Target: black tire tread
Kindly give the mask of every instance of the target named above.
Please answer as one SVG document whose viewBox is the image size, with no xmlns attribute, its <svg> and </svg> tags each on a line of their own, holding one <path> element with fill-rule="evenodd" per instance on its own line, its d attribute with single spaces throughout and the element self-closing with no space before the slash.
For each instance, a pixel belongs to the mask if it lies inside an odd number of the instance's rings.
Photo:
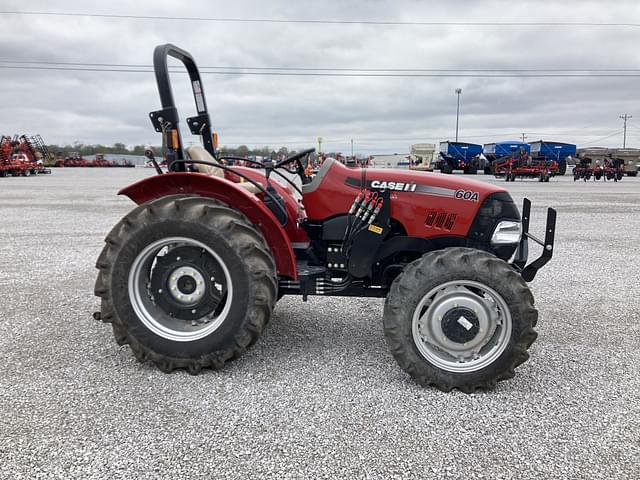
<svg viewBox="0 0 640 480">
<path fill-rule="evenodd" d="M 400 366 L 418 383 L 423 386 L 432 386 L 446 392 L 456 388 L 466 393 L 472 393 L 477 390 L 489 390 L 495 388 L 497 382 L 515 376 L 515 368 L 524 362 L 529 358 L 528 349 L 538 336 L 534 329 L 537 322 L 538 313 L 534 306 L 533 296 L 526 283 L 519 274 L 504 261 L 487 252 L 469 248 L 452 247 L 446 249 L 430 252 L 408 265 L 393 283 L 385 302 L 384 313 L 384 330 L 386 339 L 391 352 Z M 460 279 L 461 265 L 468 274 L 465 278 L 471 280 L 486 281 L 481 278 L 484 271 L 510 291 L 513 297 L 519 299 L 521 318 L 519 323 L 520 327 L 515 340 L 512 332 L 512 348 L 507 362 L 489 376 L 479 379 L 473 375 L 433 374 L 433 369 L 425 368 L 426 361 L 418 361 L 413 341 L 406 338 L 406 322 L 410 322 L 416 305 L 409 300 L 416 287 L 437 278 L 440 283 Z M 494 367 L 493 364 L 483 370 Z"/>
<path fill-rule="evenodd" d="M 101 320 L 111 324 L 116 342 L 120 345 L 129 345 L 136 359 L 142 363 L 150 361 L 162 371 L 168 373 L 178 369 L 185 369 L 191 374 L 198 374 L 203 368 L 222 369 L 228 360 L 238 357 L 256 342 L 269 320 L 276 301 L 277 291 L 277 279 L 275 262 L 263 236 L 244 215 L 211 198 L 175 195 L 161 198 L 136 207 L 113 227 L 105 239 L 105 246 L 96 263 L 99 272 L 95 286 L 95 295 L 101 298 Z M 204 223 L 224 237 L 243 258 L 253 283 L 253 302 L 248 307 L 243 327 L 236 332 L 228 348 L 194 358 L 176 358 L 167 356 L 151 350 L 128 332 L 124 323 L 118 316 L 110 290 L 112 267 L 119 250 L 129 236 L 139 227 L 164 218 L 176 218 L 177 214 L 184 220 L 193 220 Z"/>
</svg>

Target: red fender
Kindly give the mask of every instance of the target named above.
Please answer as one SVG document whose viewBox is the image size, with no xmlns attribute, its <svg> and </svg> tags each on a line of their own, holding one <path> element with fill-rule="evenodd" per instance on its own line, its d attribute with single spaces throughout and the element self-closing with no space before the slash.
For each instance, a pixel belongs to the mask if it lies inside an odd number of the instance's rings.
<svg viewBox="0 0 640 480">
<path fill-rule="evenodd" d="M 261 230 L 274 256 L 277 269 L 279 275 L 297 279 L 297 274 L 295 256 L 289 239 L 284 229 L 264 203 L 253 194 L 236 186 L 233 182 L 222 178 L 196 173 L 168 173 L 161 175 L 157 175 L 141 180 L 122 189 L 118 194 L 127 196 L 137 204 L 141 204 L 164 196 L 177 194 L 196 195 L 213 198 L 233 207 L 239 210 L 256 226 Z"/>
</svg>

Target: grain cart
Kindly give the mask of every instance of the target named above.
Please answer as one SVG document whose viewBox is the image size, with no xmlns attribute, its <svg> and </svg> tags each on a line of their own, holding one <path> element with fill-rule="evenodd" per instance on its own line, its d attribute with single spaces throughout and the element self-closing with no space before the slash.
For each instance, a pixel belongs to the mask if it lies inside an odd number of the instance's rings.
<svg viewBox="0 0 640 480">
<path fill-rule="evenodd" d="M 476 174 L 478 169 L 481 167 L 479 157 L 482 152 L 482 146 L 480 145 L 462 142 L 456 142 L 446 141 L 440 143 L 439 159 L 437 163 L 441 173 L 451 173 L 455 170 L 461 170 L 466 174 Z"/>
<path fill-rule="evenodd" d="M 410 159 L 410 164 L 409 168 L 412 170 L 433 172 L 434 168 L 435 144 L 411 144 Z"/>
<path fill-rule="evenodd" d="M 483 145 L 483 150 L 482 152 L 487 161 L 483 168 L 485 174 L 494 174 L 495 172 L 494 165 L 498 162 L 503 161 L 513 156 L 519 154 L 523 149 L 529 156 L 530 152 L 530 145 L 526 143 L 518 141 L 501 141 L 503 142 L 488 143 Z"/>
<path fill-rule="evenodd" d="M 566 143 L 540 140 L 530 143 L 530 151 L 532 159 L 544 161 L 554 161 L 559 165 L 558 175 L 563 175 L 566 173 L 567 165 L 567 160 L 576 155 L 576 145 Z"/>
<path fill-rule="evenodd" d="M 527 283 L 553 257 L 556 211 L 548 208 L 544 240 L 529 234 L 530 202 L 525 199 L 521 216 L 508 191 L 497 186 L 456 177 L 405 170 L 352 168 L 328 158 L 313 178 L 306 176 L 303 159 L 315 150 L 303 150 L 275 163 L 256 164 L 254 168 L 229 166 L 226 162 L 235 158 L 218 155 L 200 74 L 190 54 L 170 44 L 155 47 L 154 68 L 163 109 L 149 113 L 153 126 L 162 137 L 169 172 L 163 173 L 150 150 L 147 155 L 158 173 L 120 190 L 138 205 L 111 230 L 97 262 L 96 294 L 102 301 L 95 318 L 111 324 L 118 344 L 128 344 L 139 362 L 150 361 L 166 373 L 180 368 L 197 375 L 204 368 L 219 369 L 255 343 L 270 318 L 276 302 L 285 294 L 306 300 L 308 296 L 385 297 L 383 324 L 388 346 L 399 364 L 417 383 L 448 391 L 456 387 L 465 392 L 494 387 L 498 381 L 514 377 L 514 369 L 528 358 L 527 350 L 536 338 L 537 311 Z M 188 72 L 198 114 L 185 120 L 192 134 L 200 136 L 203 146 L 191 146 L 185 150 L 167 66 L 169 56 L 181 61 Z M 527 257 L 529 239 L 543 246 L 540 257 L 529 263 Z M 301 189 L 289 179 L 289 173 L 300 177 Z"/>
</svg>

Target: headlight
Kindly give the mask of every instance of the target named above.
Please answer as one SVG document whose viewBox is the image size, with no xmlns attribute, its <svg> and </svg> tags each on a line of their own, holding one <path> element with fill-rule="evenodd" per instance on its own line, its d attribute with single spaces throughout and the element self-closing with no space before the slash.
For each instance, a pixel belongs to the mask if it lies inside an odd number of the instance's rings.
<svg viewBox="0 0 640 480">
<path fill-rule="evenodd" d="M 521 223 L 513 221 L 500 221 L 496 227 L 491 238 L 491 244 L 495 245 L 506 244 L 512 244 L 520 242 L 521 232 Z"/>
</svg>

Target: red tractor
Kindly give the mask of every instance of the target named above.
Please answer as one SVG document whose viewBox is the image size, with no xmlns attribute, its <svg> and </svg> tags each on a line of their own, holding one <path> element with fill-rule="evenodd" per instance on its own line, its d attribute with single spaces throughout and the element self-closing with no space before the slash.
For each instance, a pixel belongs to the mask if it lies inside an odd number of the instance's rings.
<svg viewBox="0 0 640 480">
<path fill-rule="evenodd" d="M 328 158 L 312 179 L 305 172 L 304 160 L 314 149 L 301 151 L 273 164 L 255 162 L 254 168 L 228 165 L 236 158 L 218 156 L 198 68 L 189 53 L 169 44 L 155 48 L 154 67 L 163 109 L 149 114 L 154 127 L 162 136 L 168 172 L 164 173 L 149 150 L 148 157 L 159 173 L 127 187 L 119 192 L 139 204 L 107 234 L 105 247 L 97 261 L 96 295 L 101 298 L 101 309 L 94 318 L 111 323 L 118 344 L 129 344 L 139 362 L 150 361 L 166 373 L 181 368 L 195 375 L 205 368 L 219 369 L 254 344 L 270 319 L 276 302 L 284 295 L 296 295 L 306 300 L 309 295 L 376 297 L 386 298 L 383 321 L 386 340 L 399 365 L 421 385 L 432 385 L 446 392 L 456 387 L 465 392 L 493 388 L 498 381 L 511 378 L 515 368 L 529 358 L 527 351 L 536 338 L 537 311 L 527 283 L 553 255 L 556 212 L 549 208 L 544 241 L 529 234 L 530 201 L 525 200 L 522 217 L 506 189 L 459 177 L 402 170 L 351 168 Z M 167 67 L 168 55 L 181 61 L 188 71 L 198 114 L 186 120 L 192 134 L 201 136 L 203 146 L 184 149 Z M 543 246 L 541 257 L 527 264 L 529 238 Z M 302 188 L 290 179 L 298 174 Z"/>
</svg>

